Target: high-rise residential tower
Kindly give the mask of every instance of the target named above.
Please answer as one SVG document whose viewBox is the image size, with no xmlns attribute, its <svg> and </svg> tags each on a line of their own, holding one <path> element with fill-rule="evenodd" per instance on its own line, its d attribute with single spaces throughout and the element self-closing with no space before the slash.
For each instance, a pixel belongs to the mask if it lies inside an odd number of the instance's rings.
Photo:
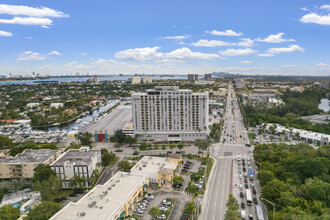
<svg viewBox="0 0 330 220">
<path fill-rule="evenodd" d="M 182 141 L 186 142 L 193 141 L 197 139 L 205 139 L 208 125 L 209 103 L 208 92 L 194 93 L 190 90 L 186 89 L 180 89 L 176 86 L 171 87 L 165 86 L 160 87 L 156 87 L 147 91 L 146 93 L 136 93 L 132 94 L 133 116 L 134 133 L 139 135 L 139 139 L 162 142 L 175 141 Z"/>
</svg>

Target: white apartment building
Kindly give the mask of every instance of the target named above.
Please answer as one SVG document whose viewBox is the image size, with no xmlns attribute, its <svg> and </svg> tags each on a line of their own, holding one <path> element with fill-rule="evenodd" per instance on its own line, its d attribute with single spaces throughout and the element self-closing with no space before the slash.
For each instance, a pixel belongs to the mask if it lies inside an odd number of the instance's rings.
<svg viewBox="0 0 330 220">
<path fill-rule="evenodd" d="M 139 77 L 132 77 L 131 80 L 131 84 L 140 84 L 141 82 L 141 78 Z"/>
<path fill-rule="evenodd" d="M 193 93 L 192 90 L 184 89 L 180 89 L 176 86 L 171 87 L 167 86 L 161 86 L 149 90 L 145 93 L 136 93 L 132 94 L 133 118 L 134 133 L 139 135 L 140 140 L 147 140 L 159 142 L 182 141 L 187 142 L 191 142 L 197 139 L 205 139 L 208 126 L 209 102 L 208 92 L 197 93 Z"/>
<path fill-rule="evenodd" d="M 98 163 L 101 163 L 101 150 L 93 150 L 88 147 L 82 147 L 79 149 L 71 149 L 66 152 L 60 156 L 57 160 L 53 162 L 50 166 L 55 172 L 58 177 L 62 180 L 64 180 L 63 184 L 63 188 L 70 188 L 69 184 L 69 180 L 76 175 L 87 178 L 84 184 L 85 188 L 90 188 L 91 186 L 87 179 L 92 176 L 93 171 L 96 169 L 101 169 L 101 167 L 98 167 Z"/>
<path fill-rule="evenodd" d="M 152 83 L 152 77 L 145 77 L 144 76 L 143 81 L 144 84 L 148 84 Z"/>
</svg>

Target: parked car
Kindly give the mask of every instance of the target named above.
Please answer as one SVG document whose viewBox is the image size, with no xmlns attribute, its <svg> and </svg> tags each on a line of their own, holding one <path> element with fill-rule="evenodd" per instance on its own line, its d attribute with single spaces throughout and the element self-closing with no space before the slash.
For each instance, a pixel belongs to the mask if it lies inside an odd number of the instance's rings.
<svg viewBox="0 0 330 220">
<path fill-rule="evenodd" d="M 170 206 L 171 204 L 171 202 L 167 200 L 163 200 L 162 203 L 163 205 Z"/>
<path fill-rule="evenodd" d="M 157 216 L 157 219 L 165 219 L 166 217 L 166 215 L 164 214 L 160 214 L 162 215 Z"/>
<path fill-rule="evenodd" d="M 164 206 L 160 206 L 159 209 L 159 210 L 164 212 L 168 210 L 170 208 L 168 208 Z"/>
<path fill-rule="evenodd" d="M 137 208 L 136 211 L 138 213 L 143 214 L 145 212 L 141 209 Z"/>
<path fill-rule="evenodd" d="M 147 193 L 146 196 L 146 198 L 153 199 L 154 199 L 154 195 L 150 193 Z"/>
</svg>

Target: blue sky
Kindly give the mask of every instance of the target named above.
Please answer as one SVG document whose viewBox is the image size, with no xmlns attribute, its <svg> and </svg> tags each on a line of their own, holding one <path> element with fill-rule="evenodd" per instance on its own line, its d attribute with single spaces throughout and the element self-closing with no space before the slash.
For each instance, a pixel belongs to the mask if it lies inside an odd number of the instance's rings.
<svg viewBox="0 0 330 220">
<path fill-rule="evenodd" d="M 1 0 L 0 7 L 0 74 L 31 74 L 31 72 L 59 74 L 74 73 L 97 73 L 101 74 L 122 73 L 203 73 L 217 71 L 246 74 L 319 75 L 330 75 L 330 1 L 286 0 L 269 1 L 261 0 L 194 1 L 178 0 L 174 1 L 138 0 L 99 0 L 95 1 L 79 0 L 55 0 L 29 1 Z"/>
</svg>

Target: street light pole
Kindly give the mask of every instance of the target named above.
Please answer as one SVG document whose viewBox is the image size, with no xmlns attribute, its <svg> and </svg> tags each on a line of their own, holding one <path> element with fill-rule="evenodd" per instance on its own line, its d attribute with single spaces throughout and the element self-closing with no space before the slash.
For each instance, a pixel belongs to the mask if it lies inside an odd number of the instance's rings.
<svg viewBox="0 0 330 220">
<path fill-rule="evenodd" d="M 260 163 L 254 160 L 260 167 L 260 168 L 260 172 L 262 168 L 261 167 L 262 167 Z"/>
<path fill-rule="evenodd" d="M 273 220 L 275 220 L 275 204 L 267 200 L 268 199 L 261 198 L 261 200 L 263 200 L 267 202 L 272 205 L 273 205 Z"/>
</svg>

